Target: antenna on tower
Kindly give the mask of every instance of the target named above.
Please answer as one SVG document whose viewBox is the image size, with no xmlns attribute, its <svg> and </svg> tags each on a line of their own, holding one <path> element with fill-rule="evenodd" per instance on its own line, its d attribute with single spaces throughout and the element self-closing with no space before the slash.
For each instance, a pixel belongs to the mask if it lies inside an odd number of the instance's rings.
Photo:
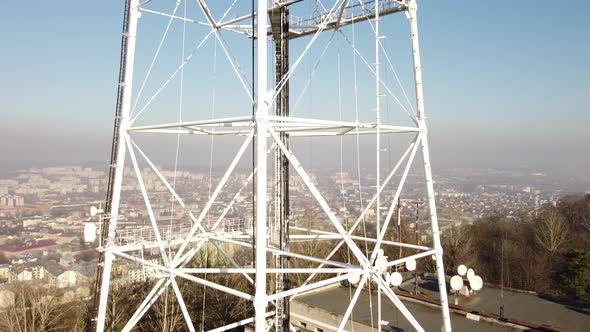
<svg viewBox="0 0 590 332">
<path fill-rule="evenodd" d="M 90 211 L 90 216 L 93 217 L 99 214 L 105 213 L 103 212 L 105 211 L 101 208 L 100 207 L 98 208 L 94 206 L 91 206 Z"/>
<path fill-rule="evenodd" d="M 390 284 L 395 287 L 396 287 L 400 286 L 403 281 L 403 277 L 401 273 L 399 272 L 393 272 L 390 277 Z"/>
<path fill-rule="evenodd" d="M 88 222 L 84 224 L 84 241 L 90 243 L 94 242 L 96 240 L 97 236 L 97 228 L 95 223 L 93 222 Z"/>
</svg>

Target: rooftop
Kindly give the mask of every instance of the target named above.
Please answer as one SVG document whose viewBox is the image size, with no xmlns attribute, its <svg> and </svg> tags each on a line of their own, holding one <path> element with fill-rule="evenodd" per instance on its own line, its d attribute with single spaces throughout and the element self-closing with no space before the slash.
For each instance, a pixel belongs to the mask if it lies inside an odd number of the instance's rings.
<svg viewBox="0 0 590 332">
<path fill-rule="evenodd" d="M 508 319 L 508 324 L 497 320 L 501 302 L 501 289 L 486 284 L 483 289 L 469 297 L 449 295 L 449 301 L 451 305 L 451 318 L 453 329 L 457 331 L 513 331 L 515 325 L 528 326 L 533 330 L 539 329 L 551 331 L 586 331 L 590 323 L 590 304 L 579 303 L 561 300 L 530 292 L 504 289 L 504 317 Z M 404 304 L 426 331 L 439 331 L 443 323 L 439 307 L 430 302 L 438 302 L 438 288 L 436 279 L 426 276 L 419 280 L 419 296 L 412 296 L 414 289 L 414 279 L 408 277 L 396 292 Z M 294 300 L 308 306 L 322 310 L 335 315 L 342 316 L 347 308 L 354 290 L 343 286 L 325 288 L 299 296 Z M 374 318 L 373 322 L 377 323 L 377 293 L 370 296 L 368 291 L 363 291 L 353 311 L 352 320 L 370 326 L 372 313 Z M 388 321 L 388 327 L 394 331 L 410 331 L 414 329 L 384 294 L 382 300 L 382 320 Z M 482 318 L 478 321 L 466 318 L 466 312 L 480 313 Z"/>
<path fill-rule="evenodd" d="M 587 331 L 590 324 L 590 304 L 578 303 L 571 301 L 562 300 L 530 292 L 504 289 L 504 316 L 511 319 L 527 321 L 551 326 L 569 331 Z M 500 288 L 486 284 L 477 294 L 467 298 L 462 296 L 458 296 L 458 305 L 477 311 L 498 314 L 502 299 L 502 292 Z M 438 289 L 436 280 L 428 278 L 419 281 L 420 293 L 432 298 L 438 298 Z M 414 292 L 414 280 L 410 279 L 401 285 L 401 289 Z M 455 303 L 455 295 L 449 295 L 449 303 Z"/>
<path fill-rule="evenodd" d="M 301 302 L 309 306 L 321 309 L 337 315 L 342 316 L 346 310 L 352 295 L 347 287 L 336 287 L 326 288 L 317 292 L 300 296 L 295 301 Z M 404 304 L 426 331 L 440 331 L 442 326 L 442 318 L 439 308 L 401 299 Z M 365 291 L 361 295 L 352 313 L 352 319 L 357 322 L 370 326 L 371 324 L 371 311 L 374 317 L 373 321 L 377 323 L 377 297 L 376 293 L 369 297 L 369 292 Z M 496 325 L 482 321 L 478 322 L 457 314 L 451 314 L 451 320 L 454 331 L 480 331 L 484 332 L 509 331 L 514 331 L 509 327 Z M 383 294 L 382 307 L 382 320 L 389 322 L 388 326 L 391 331 L 414 331 L 411 325 L 387 298 Z M 373 311 L 371 308 L 371 300 L 372 301 Z"/>
</svg>

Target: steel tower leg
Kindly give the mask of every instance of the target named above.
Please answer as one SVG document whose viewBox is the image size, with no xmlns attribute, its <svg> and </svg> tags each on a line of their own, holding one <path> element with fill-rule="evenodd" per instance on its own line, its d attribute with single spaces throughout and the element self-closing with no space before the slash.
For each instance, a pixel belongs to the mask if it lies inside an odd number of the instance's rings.
<svg viewBox="0 0 590 332">
<path fill-rule="evenodd" d="M 375 86 L 376 108 L 375 107 L 376 119 L 376 188 L 381 188 L 381 176 L 380 172 L 381 156 L 381 116 L 380 81 L 380 40 L 379 27 L 380 15 L 379 17 L 380 4 L 380 0 L 375 0 L 375 17 L 374 21 L 375 37 Z M 381 284 L 378 282 L 377 309 L 377 316 L 378 332 L 382 332 L 382 291 Z M 377 191 L 375 207 L 376 215 L 376 230 L 377 234 L 381 234 L 381 196 L 380 191 Z M 379 242 L 377 242 L 376 252 L 373 252 L 372 257 L 372 263 L 374 264 L 376 256 L 380 250 Z"/>
<path fill-rule="evenodd" d="M 121 118 L 115 120 L 120 122 L 116 130 L 114 139 L 116 143 L 116 163 L 110 166 L 115 168 L 111 191 L 112 191 L 111 201 L 106 203 L 110 206 L 110 211 L 106 211 L 109 219 L 107 237 L 104 249 L 104 261 L 102 269 L 102 278 L 100 288 L 100 297 L 97 318 L 96 331 L 100 332 L 104 331 L 106 318 L 106 307 L 107 309 L 111 272 L 114 255 L 111 251 L 114 244 L 115 235 L 119 212 L 120 197 L 126 151 L 125 138 L 127 130 L 131 105 L 132 82 L 135 53 L 137 26 L 140 13 L 138 8 L 139 4 L 139 0 L 127 0 L 126 4 L 125 13 L 126 20 L 123 31 L 123 40 L 121 52 L 121 61 L 119 89 L 119 97 L 117 107 L 121 109 L 116 111 Z"/>
<path fill-rule="evenodd" d="M 289 209 L 289 161 L 280 149 L 275 149 L 275 203 L 274 240 L 280 250 L 289 251 L 288 237 L 289 227 L 288 223 Z M 287 37 L 289 30 L 288 9 L 287 5 L 281 5 L 281 1 L 275 1 L 275 8 L 270 15 L 272 35 L 275 43 L 275 84 L 279 83 L 287 73 L 289 68 L 289 41 Z M 289 297 L 277 299 L 275 309 L 275 328 L 276 332 L 290 331 L 290 317 Z M 275 105 L 275 111 L 277 116 L 289 116 L 289 82 L 287 81 L 279 92 Z M 276 292 L 281 292 L 289 289 L 289 282 L 288 275 L 283 273 L 276 273 Z M 284 255 L 276 255 L 276 268 L 288 268 L 288 257 Z M 288 147 L 288 133 L 281 132 L 280 137 L 281 141 Z"/>
<path fill-rule="evenodd" d="M 451 327 L 446 286 L 445 274 L 443 264 L 443 250 L 440 241 L 440 236 L 438 224 L 431 167 L 427 136 L 427 128 L 424 113 L 424 104 L 422 78 L 418 35 L 417 16 L 416 17 L 417 7 L 416 0 L 411 0 L 408 2 L 409 8 L 408 8 L 413 56 L 415 83 L 417 113 L 418 127 L 423 131 L 423 136 L 421 141 L 422 153 L 427 190 L 428 201 L 431 223 L 433 242 L 433 247 L 435 251 L 436 265 L 436 270 L 438 279 L 444 331 L 448 332 L 452 331 Z"/>
<path fill-rule="evenodd" d="M 267 11 L 268 7 L 267 0 L 258 0 L 257 5 L 257 48 L 257 88 L 255 121 L 256 125 L 256 164 L 257 168 L 256 179 L 256 220 L 255 243 L 255 262 L 256 266 L 254 308 L 255 306 L 255 332 L 265 332 L 266 324 L 266 310 L 268 299 L 266 288 L 266 280 L 267 262 L 266 258 L 267 240 L 267 142 L 268 134 L 267 123 L 268 111 L 270 106 L 269 93 L 267 89 Z"/>
</svg>

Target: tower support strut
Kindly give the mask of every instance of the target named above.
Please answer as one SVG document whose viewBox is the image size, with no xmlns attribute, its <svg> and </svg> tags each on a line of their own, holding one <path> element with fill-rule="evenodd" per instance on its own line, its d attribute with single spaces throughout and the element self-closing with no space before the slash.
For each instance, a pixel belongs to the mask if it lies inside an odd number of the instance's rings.
<svg viewBox="0 0 590 332">
<path fill-rule="evenodd" d="M 415 81 L 416 101 L 418 126 L 421 130 L 423 134 L 421 142 L 422 157 L 425 177 L 426 178 L 427 200 L 430 217 L 432 234 L 433 246 L 435 253 L 436 270 L 438 281 L 444 331 L 451 332 L 451 326 L 445 277 L 443 262 L 443 250 L 441 246 L 436 207 L 434 190 L 430 158 L 424 110 L 424 98 L 422 80 L 422 73 L 418 33 L 417 14 L 416 16 L 417 8 L 416 0 L 409 0 L 408 16 L 410 23 L 410 29 Z"/>
<path fill-rule="evenodd" d="M 125 6 L 124 21 L 122 38 L 121 61 L 118 90 L 115 125 L 113 143 L 113 153 L 111 159 L 108 194 L 105 210 L 107 221 L 103 229 L 106 233 L 106 241 L 104 241 L 102 266 L 99 266 L 100 272 L 97 276 L 97 286 L 100 281 L 100 286 L 94 291 L 99 295 L 96 331 L 100 332 L 104 331 L 105 326 L 112 266 L 115 255 L 111 252 L 114 244 L 119 213 L 120 197 L 126 151 L 125 137 L 127 133 L 131 104 L 133 74 L 137 28 L 140 15 L 139 8 L 139 0 L 127 0 Z"/>
</svg>

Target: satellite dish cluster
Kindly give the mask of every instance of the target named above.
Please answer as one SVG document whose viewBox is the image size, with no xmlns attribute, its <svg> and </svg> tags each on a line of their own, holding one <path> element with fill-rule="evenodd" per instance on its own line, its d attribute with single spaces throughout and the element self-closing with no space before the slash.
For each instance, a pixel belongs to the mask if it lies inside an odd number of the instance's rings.
<svg viewBox="0 0 590 332">
<path fill-rule="evenodd" d="M 95 241 L 97 237 L 97 227 L 95 223 L 90 220 L 90 221 L 86 222 L 84 226 L 84 241 L 87 242 L 91 243 Z M 96 215 L 103 214 L 104 210 L 100 207 L 98 208 L 94 206 L 93 205 L 90 209 L 90 215 L 91 217 L 95 217 Z"/>
<path fill-rule="evenodd" d="M 474 291 L 478 291 L 482 289 L 483 285 L 483 280 L 480 276 L 476 275 L 474 269 L 468 267 L 462 264 L 458 266 L 457 271 L 458 275 L 451 276 L 450 283 L 451 289 L 460 294 L 466 296 L 470 296 Z M 465 278 L 468 280 L 465 283 Z"/>
<path fill-rule="evenodd" d="M 377 269 L 378 273 L 383 276 L 388 286 L 393 287 L 397 287 L 401 285 L 403 281 L 403 277 L 401 273 L 397 271 L 391 273 L 387 271 L 388 269 L 388 257 L 384 255 L 383 249 L 380 249 L 377 257 L 375 261 L 374 265 Z M 361 276 L 358 272 L 353 274 L 350 274 L 347 280 L 351 285 L 358 286 Z M 413 271 L 416 269 L 417 263 L 415 259 L 412 259 L 405 262 L 405 267 L 407 271 Z"/>
</svg>

